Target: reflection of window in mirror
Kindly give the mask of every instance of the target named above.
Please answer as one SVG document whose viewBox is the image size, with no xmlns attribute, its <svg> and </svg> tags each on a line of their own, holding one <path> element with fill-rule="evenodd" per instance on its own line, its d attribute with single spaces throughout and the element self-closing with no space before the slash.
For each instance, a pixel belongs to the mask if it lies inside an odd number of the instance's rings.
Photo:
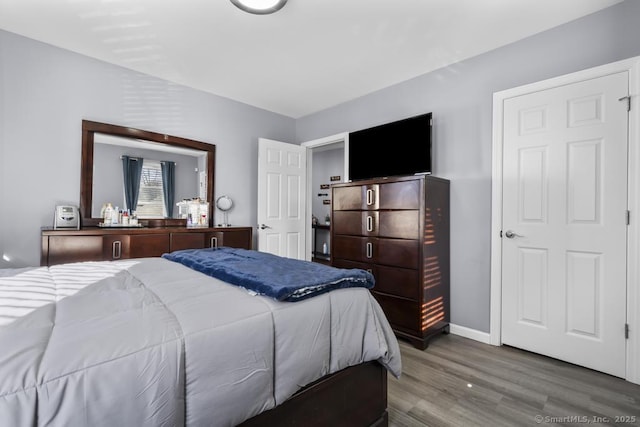
<svg viewBox="0 0 640 427">
<path fill-rule="evenodd" d="M 144 159 L 140 182 L 138 201 L 137 206 L 135 210 L 139 218 L 150 218 L 167 217 L 164 206 L 163 185 L 161 167 L 160 161 Z"/>
</svg>

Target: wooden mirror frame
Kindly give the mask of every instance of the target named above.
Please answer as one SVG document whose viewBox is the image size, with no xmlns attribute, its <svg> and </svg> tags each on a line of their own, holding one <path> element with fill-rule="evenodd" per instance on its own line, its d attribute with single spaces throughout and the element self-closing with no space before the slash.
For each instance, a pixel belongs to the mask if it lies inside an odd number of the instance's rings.
<svg viewBox="0 0 640 427">
<path fill-rule="evenodd" d="M 185 148 L 200 150 L 207 153 L 207 202 L 209 202 L 209 227 L 213 224 L 215 156 L 215 145 L 189 139 L 132 128 L 97 122 L 82 120 L 82 144 L 80 198 L 80 215 L 83 227 L 97 226 L 103 219 L 92 217 L 93 177 L 94 142 L 95 134 L 99 133 L 128 138 L 144 140 Z M 186 226 L 186 220 L 167 218 L 144 219 L 140 221 L 143 225 L 156 227 L 179 226 Z"/>
</svg>

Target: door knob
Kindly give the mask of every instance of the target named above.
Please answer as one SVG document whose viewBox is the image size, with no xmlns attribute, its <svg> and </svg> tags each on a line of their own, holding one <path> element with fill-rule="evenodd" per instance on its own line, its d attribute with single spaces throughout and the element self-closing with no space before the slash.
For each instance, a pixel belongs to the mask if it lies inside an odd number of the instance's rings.
<svg viewBox="0 0 640 427">
<path fill-rule="evenodd" d="M 262 230 L 269 228 L 270 229 L 271 227 L 264 224 L 260 224 L 259 227 Z"/>
<path fill-rule="evenodd" d="M 512 239 L 516 237 L 525 237 L 516 233 L 511 230 L 507 230 L 505 233 L 505 237 Z"/>
</svg>

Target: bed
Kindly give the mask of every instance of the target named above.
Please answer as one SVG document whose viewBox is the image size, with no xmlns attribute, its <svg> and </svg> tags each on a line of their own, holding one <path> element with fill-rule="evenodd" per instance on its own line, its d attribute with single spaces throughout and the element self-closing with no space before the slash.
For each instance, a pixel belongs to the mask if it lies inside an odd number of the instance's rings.
<svg viewBox="0 0 640 427">
<path fill-rule="evenodd" d="M 0 425 L 148 426 L 323 425 L 386 425 L 386 372 L 399 377 L 402 371 L 398 344 L 383 312 L 365 287 L 348 287 L 329 291 L 291 303 L 260 295 L 165 258 L 143 258 L 116 262 L 84 262 L 28 269 L 0 271 Z"/>
</svg>

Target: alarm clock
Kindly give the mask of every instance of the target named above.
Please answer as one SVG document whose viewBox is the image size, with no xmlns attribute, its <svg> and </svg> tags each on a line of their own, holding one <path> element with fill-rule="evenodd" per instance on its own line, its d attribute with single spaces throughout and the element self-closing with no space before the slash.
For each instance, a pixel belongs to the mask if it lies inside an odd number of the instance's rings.
<svg viewBox="0 0 640 427">
<path fill-rule="evenodd" d="M 79 212 L 77 206 L 65 205 L 60 205 L 55 207 L 54 222 L 54 229 L 79 229 L 80 227 Z"/>
</svg>

